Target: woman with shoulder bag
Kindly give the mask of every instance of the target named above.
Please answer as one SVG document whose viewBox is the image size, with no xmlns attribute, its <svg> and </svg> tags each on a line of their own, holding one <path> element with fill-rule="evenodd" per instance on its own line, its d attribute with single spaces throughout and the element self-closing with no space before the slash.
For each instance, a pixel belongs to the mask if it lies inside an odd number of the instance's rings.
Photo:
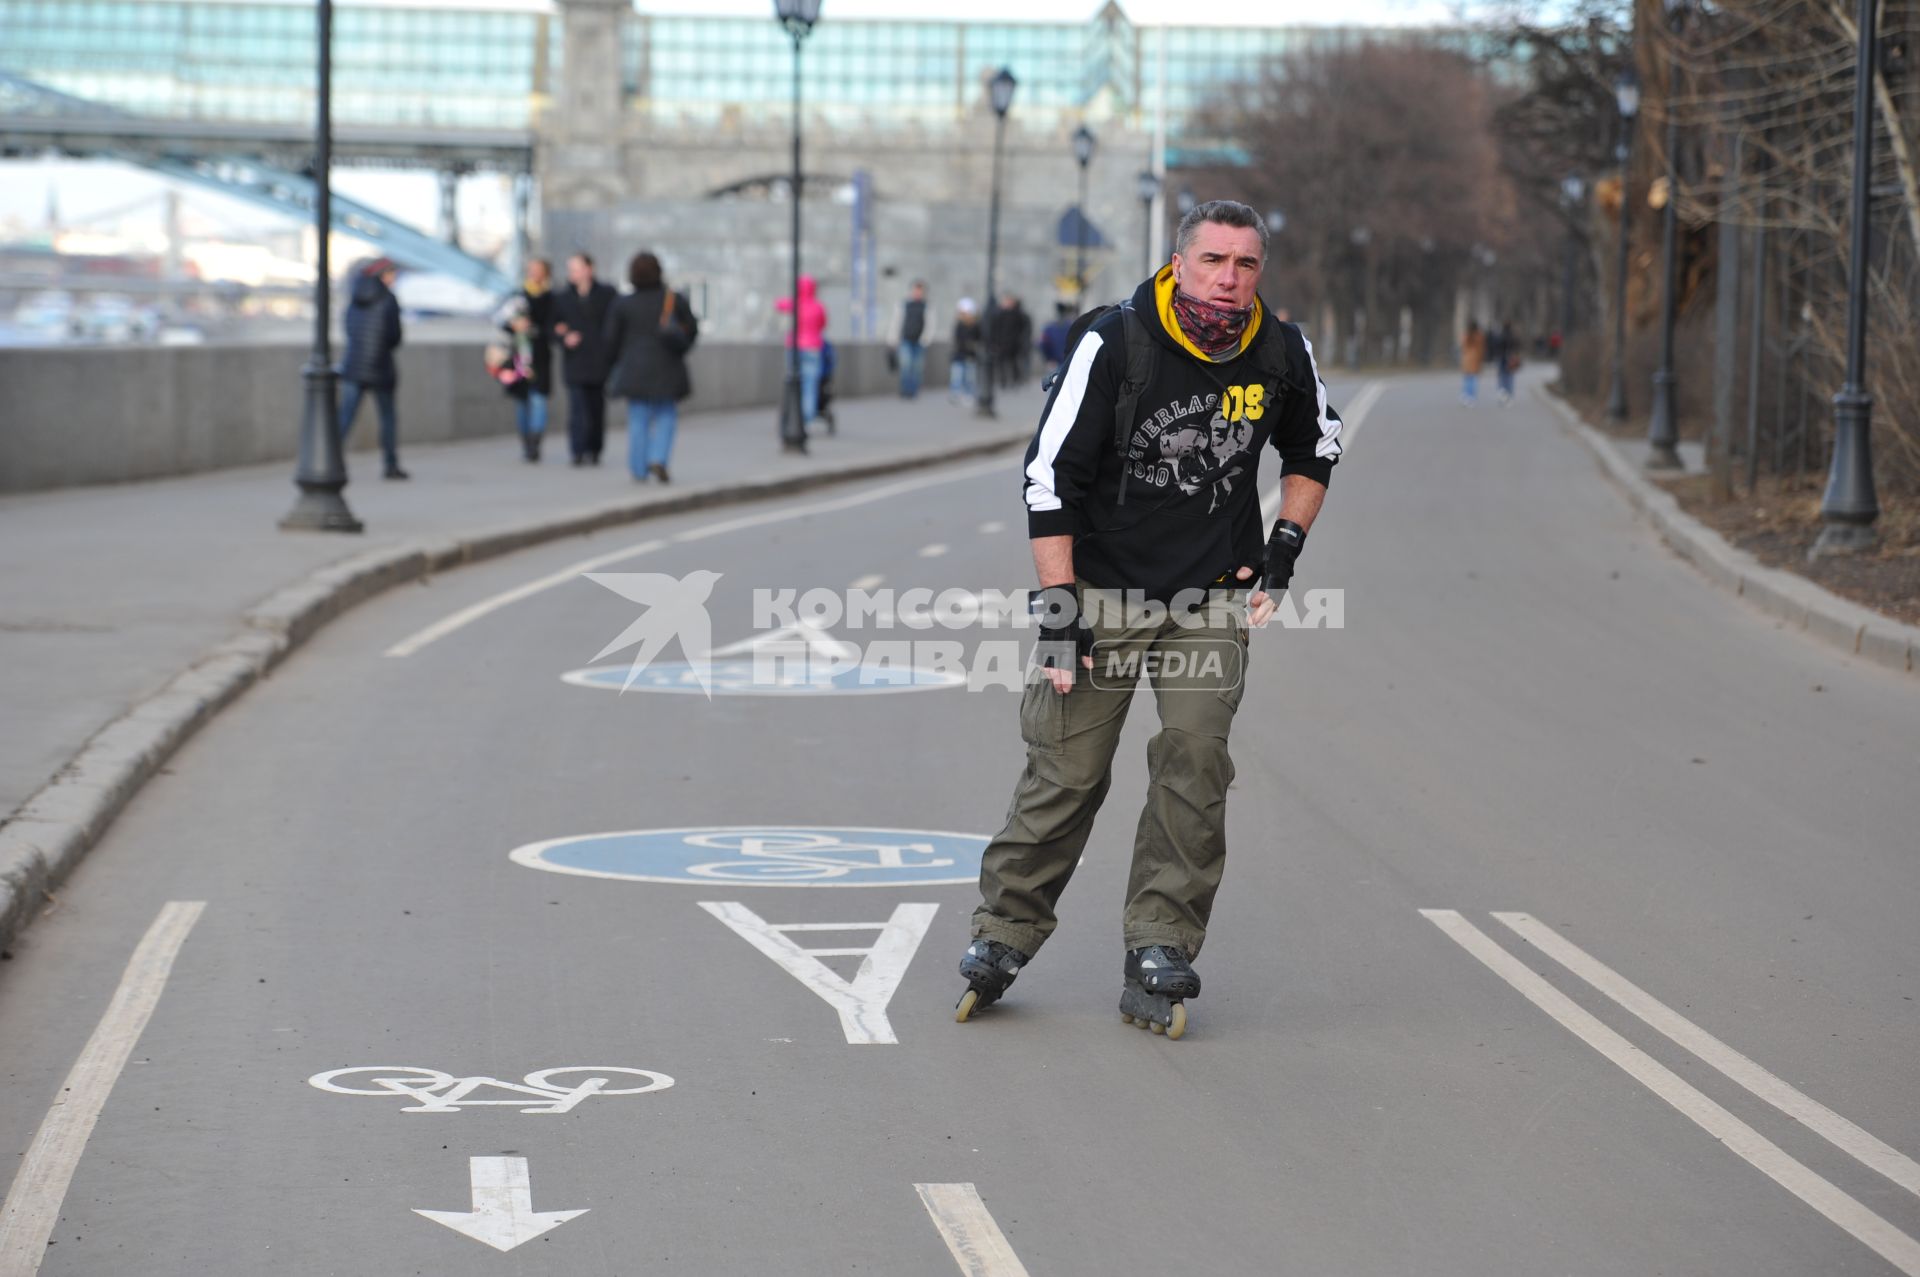
<svg viewBox="0 0 1920 1277">
<path fill-rule="evenodd" d="M 652 477 L 664 483 L 670 481 L 667 466 L 677 428 L 678 404 L 692 392 L 685 357 L 697 338 L 698 324 L 685 297 L 665 287 L 658 257 L 643 251 L 632 258 L 628 273 L 631 290 L 615 302 L 607 314 L 604 345 L 617 364 L 607 385 L 607 393 L 628 399 L 628 458 L 630 471 L 637 482 Z"/>
</svg>

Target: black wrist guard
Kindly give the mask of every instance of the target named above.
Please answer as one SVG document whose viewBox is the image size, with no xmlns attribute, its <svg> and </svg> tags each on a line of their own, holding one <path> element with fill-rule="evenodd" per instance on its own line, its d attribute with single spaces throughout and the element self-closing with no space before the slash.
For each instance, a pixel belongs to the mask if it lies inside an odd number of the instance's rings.
<svg viewBox="0 0 1920 1277">
<path fill-rule="evenodd" d="M 1083 613 L 1077 584 L 1061 584 L 1044 587 L 1029 597 L 1029 613 L 1037 621 L 1039 634 L 1034 656 L 1034 663 L 1044 668 L 1078 670 L 1080 656 L 1092 654 L 1093 632 Z"/>
<path fill-rule="evenodd" d="M 1260 578 L 1255 588 L 1263 588 L 1270 595 L 1282 593 L 1288 587 L 1296 561 L 1303 547 L 1306 533 L 1298 524 L 1286 519 L 1279 519 L 1275 523 L 1266 544 Z"/>
</svg>

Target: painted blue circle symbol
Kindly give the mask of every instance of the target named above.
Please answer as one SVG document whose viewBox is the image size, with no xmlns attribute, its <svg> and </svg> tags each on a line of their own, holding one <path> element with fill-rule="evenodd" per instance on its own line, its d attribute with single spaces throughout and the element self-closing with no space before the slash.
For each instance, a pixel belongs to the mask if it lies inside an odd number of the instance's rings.
<svg viewBox="0 0 1920 1277">
<path fill-rule="evenodd" d="M 989 840 L 983 836 L 948 832 L 857 827 L 763 825 L 626 831 L 572 836 L 515 848 L 509 858 L 523 866 L 572 875 L 651 882 L 713 885 L 831 887 L 974 884 L 978 879 L 981 856 Z"/>
<path fill-rule="evenodd" d="M 713 695 L 796 696 L 923 691 L 967 685 L 966 673 L 906 665 L 864 665 L 834 671 L 817 665 L 798 673 L 777 667 L 757 670 L 752 658 L 719 658 L 708 662 L 708 685 Z M 655 692 L 704 695 L 706 691 L 693 665 L 685 662 L 651 662 L 628 685 L 629 665 L 600 666 L 565 673 L 562 680 L 575 685 L 614 691 Z"/>
</svg>

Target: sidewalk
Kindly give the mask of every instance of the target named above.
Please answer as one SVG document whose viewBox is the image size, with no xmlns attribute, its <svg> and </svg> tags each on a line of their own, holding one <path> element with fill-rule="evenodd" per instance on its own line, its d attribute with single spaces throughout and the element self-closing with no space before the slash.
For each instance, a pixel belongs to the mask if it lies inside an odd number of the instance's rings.
<svg viewBox="0 0 1920 1277">
<path fill-rule="evenodd" d="M 1602 470 L 1645 517 L 1665 542 L 1715 585 L 1728 590 L 1764 612 L 1864 660 L 1895 671 L 1920 675 L 1920 630 L 1834 594 L 1800 574 L 1766 566 L 1684 511 L 1675 497 L 1647 476 L 1643 466 L 1648 451 L 1644 440 L 1614 438 L 1586 424 L 1569 404 L 1543 386 L 1538 391 L 1571 433 L 1591 451 Z M 1704 450 L 1701 444 L 1681 442 L 1682 474 L 1698 474 L 1704 471 Z"/>
<path fill-rule="evenodd" d="M 347 500 L 368 529 L 358 536 L 281 532 L 276 525 L 295 500 L 290 466 L 254 467 L 185 478 L 0 499 L 0 789 L 0 947 L 36 899 L 45 874 L 56 881 L 145 779 L 195 727 L 337 612 L 399 581 L 542 541 L 655 514 L 923 465 L 1029 439 L 1041 400 L 1033 386 L 1001 396 L 999 420 L 981 420 L 933 390 L 911 404 L 892 397 L 838 402 L 838 434 L 814 433 L 806 458 L 778 451 L 775 414 L 767 409 L 686 416 L 676 441 L 670 485 L 636 484 L 626 471 L 624 413 L 611 404 L 606 459 L 598 470 L 569 466 L 564 427 L 549 430 L 543 464 L 523 463 L 515 436 L 413 448 L 401 447 L 411 482 L 382 482 L 375 453 L 352 452 Z"/>
</svg>

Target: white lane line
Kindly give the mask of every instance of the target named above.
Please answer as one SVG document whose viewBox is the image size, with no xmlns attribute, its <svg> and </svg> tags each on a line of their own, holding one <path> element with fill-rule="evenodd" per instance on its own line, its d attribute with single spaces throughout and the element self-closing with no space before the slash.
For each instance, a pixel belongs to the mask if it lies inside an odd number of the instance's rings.
<svg viewBox="0 0 1920 1277">
<path fill-rule="evenodd" d="M 988 521 L 982 523 L 977 530 L 981 534 L 990 535 L 999 533 L 1005 530 L 1006 524 L 1000 521 Z"/>
<path fill-rule="evenodd" d="M 941 543 L 934 543 L 920 548 L 919 557 L 926 558 L 941 557 L 948 553 L 949 546 Z"/>
<path fill-rule="evenodd" d="M 1028 1277 L 1028 1273 L 988 1211 L 973 1182 L 972 1183 L 914 1184 L 915 1188 L 965 1277 Z"/>
<path fill-rule="evenodd" d="M 1383 381 L 1375 380 L 1365 384 L 1350 403 L 1348 410 L 1342 416 L 1341 444 L 1343 452 L 1352 445 L 1373 408 L 1384 393 L 1386 386 Z"/>
<path fill-rule="evenodd" d="M 882 574 L 868 574 L 860 577 L 851 583 L 850 590 L 870 591 L 877 588 L 884 582 L 885 578 Z"/>
<path fill-rule="evenodd" d="M 390 657 L 408 657 L 432 643 L 500 609 L 571 581 L 583 572 L 592 571 L 675 544 L 692 542 L 739 530 L 851 508 L 933 486 L 963 481 L 986 474 L 1006 471 L 1007 463 L 996 461 L 930 477 L 884 485 L 852 496 L 815 504 L 719 521 L 679 533 L 664 540 L 652 540 L 584 560 L 528 583 L 486 598 L 393 644 L 384 654 Z"/>
<path fill-rule="evenodd" d="M 665 540 L 655 539 L 574 563 L 558 571 L 460 610 L 393 645 L 383 654 L 389 657 L 408 657 L 433 642 L 495 611 L 544 591 L 566 583 L 583 574 L 663 548 L 669 543 Z"/>
<path fill-rule="evenodd" d="M 62 1089 L 24 1157 L 0 1213 L 0 1277 L 32 1277 L 38 1271 L 74 1173 L 109 1094 L 157 1005 L 175 958 L 205 906 L 203 901 L 175 901 L 166 903 L 130 958 L 112 1000 L 67 1076 Z"/>
<path fill-rule="evenodd" d="M 1914 1194 L 1920 1195 L 1920 1164 L 1795 1088 L 1679 1014 L 1525 912 L 1494 912 L 1492 916 L 1633 1014 L 1758 1097 L 1810 1128 L 1856 1159 Z"/>
<path fill-rule="evenodd" d="M 1920 1277 L 1920 1243 L 1798 1161 L 1579 1006 L 1453 910 L 1420 909 L 1421 914 L 1530 1001 L 1730 1149 L 1910 1277 Z"/>
<path fill-rule="evenodd" d="M 1349 403 L 1342 415 L 1341 439 L 1343 454 L 1351 445 L 1360 428 L 1386 389 L 1384 381 L 1374 380 L 1365 384 Z M 1262 523 L 1270 523 L 1277 515 L 1282 501 L 1283 483 L 1277 481 L 1261 499 Z"/>
</svg>

